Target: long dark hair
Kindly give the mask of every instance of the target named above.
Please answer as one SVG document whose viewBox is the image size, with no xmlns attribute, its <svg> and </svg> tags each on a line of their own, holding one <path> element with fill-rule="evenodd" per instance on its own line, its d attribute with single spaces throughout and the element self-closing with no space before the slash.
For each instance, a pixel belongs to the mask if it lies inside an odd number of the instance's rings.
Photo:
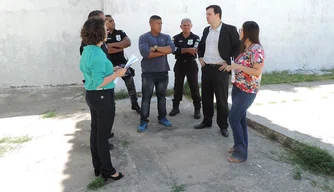
<svg viewBox="0 0 334 192">
<path fill-rule="evenodd" d="M 253 43 L 261 44 L 260 43 L 259 38 L 259 34 L 260 30 L 259 26 L 256 22 L 252 21 L 246 21 L 242 26 L 243 33 L 243 37 L 241 41 L 241 47 L 240 52 L 243 53 L 245 51 L 246 47 L 245 42 L 247 38 Z"/>
</svg>

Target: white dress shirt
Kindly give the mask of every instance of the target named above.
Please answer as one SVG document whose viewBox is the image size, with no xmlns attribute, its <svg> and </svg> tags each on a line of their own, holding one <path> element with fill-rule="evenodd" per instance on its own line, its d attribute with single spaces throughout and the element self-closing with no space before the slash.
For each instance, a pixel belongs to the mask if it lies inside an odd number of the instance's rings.
<svg viewBox="0 0 334 192">
<path fill-rule="evenodd" d="M 205 43 L 206 43 L 204 56 L 203 59 L 206 64 L 216 64 L 225 62 L 221 57 L 219 53 L 218 46 L 219 38 L 222 25 L 222 22 L 217 29 L 214 29 L 210 26 L 208 35 Z"/>
</svg>

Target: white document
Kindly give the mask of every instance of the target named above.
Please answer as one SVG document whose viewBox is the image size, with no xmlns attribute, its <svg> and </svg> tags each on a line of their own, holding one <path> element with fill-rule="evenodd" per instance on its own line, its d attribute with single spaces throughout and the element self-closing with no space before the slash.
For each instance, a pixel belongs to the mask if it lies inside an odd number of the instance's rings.
<svg viewBox="0 0 334 192">
<path fill-rule="evenodd" d="M 130 66 L 131 68 L 131 65 L 138 61 L 138 59 L 135 55 L 131 55 L 131 56 L 128 60 L 125 66 L 125 67 L 127 70 Z M 115 84 L 117 84 L 119 77 L 117 77 L 114 81 Z"/>
</svg>

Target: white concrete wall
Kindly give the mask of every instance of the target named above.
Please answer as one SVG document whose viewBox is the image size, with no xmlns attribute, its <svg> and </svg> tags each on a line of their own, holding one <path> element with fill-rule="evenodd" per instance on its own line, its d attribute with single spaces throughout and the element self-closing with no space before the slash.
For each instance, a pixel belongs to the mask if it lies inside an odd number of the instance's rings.
<svg viewBox="0 0 334 192">
<path fill-rule="evenodd" d="M 334 1 L 328 0 L 273 0 L 269 1 L 259 0 L 223 0 L 219 1 L 209 0 L 147 0 L 143 1 L 127 0 L 56 0 L 0 0 L 0 74 L 1 78 L 0 87 L 31 85 L 39 85 L 80 83 L 82 78 L 78 69 L 79 59 L 78 47 L 80 43 L 79 31 L 89 11 L 104 7 L 105 14 L 112 14 L 116 22 L 116 27 L 125 31 L 132 41 L 132 46 L 125 51 L 129 55 L 134 54 L 140 57 L 138 50 L 138 37 L 149 30 L 148 19 L 153 14 L 159 14 L 163 19 L 163 32 L 172 36 L 180 32 L 179 23 L 182 18 L 187 17 L 191 18 L 193 22 L 193 32 L 201 36 L 202 30 L 207 25 L 205 17 L 205 7 L 211 4 L 219 4 L 223 10 L 222 20 L 226 23 L 232 24 L 240 28 L 243 22 L 247 20 L 254 20 L 261 26 L 260 39 L 265 49 L 267 58 L 265 64 L 265 71 L 284 70 L 334 68 L 334 62 L 329 58 L 334 52 L 333 44 L 334 40 Z M 135 78 L 138 92 L 141 86 L 140 69 L 140 62 L 134 65 L 137 73 Z M 171 70 L 169 87 L 173 86 L 174 77 Z M 124 88 L 124 83 L 120 80 L 116 90 Z M 174 60 L 171 54 L 169 58 L 171 69 L 174 65 Z"/>
<path fill-rule="evenodd" d="M 4 0 L 0 0 L 0 87 L 35 85 L 51 85 L 79 83 L 83 77 L 78 69 L 79 63 L 80 30 L 90 11 L 96 9 L 102 9 L 102 0 Z"/>
</svg>

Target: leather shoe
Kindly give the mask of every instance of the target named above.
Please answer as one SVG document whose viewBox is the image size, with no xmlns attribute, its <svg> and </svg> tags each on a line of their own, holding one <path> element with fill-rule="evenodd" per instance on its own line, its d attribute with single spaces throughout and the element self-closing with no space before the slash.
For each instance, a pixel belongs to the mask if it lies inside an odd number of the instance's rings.
<svg viewBox="0 0 334 192">
<path fill-rule="evenodd" d="M 112 131 L 109 136 L 109 139 L 114 137 L 114 133 Z"/>
<path fill-rule="evenodd" d="M 195 110 L 194 115 L 194 119 L 200 119 L 201 117 L 200 110 Z"/>
<path fill-rule="evenodd" d="M 207 125 L 207 124 L 202 123 L 193 127 L 195 128 L 193 129 L 200 129 L 207 128 L 211 127 L 211 125 Z"/>
<path fill-rule="evenodd" d="M 229 133 L 227 129 L 221 129 L 220 131 L 222 135 L 222 136 L 227 137 L 229 136 Z"/>
</svg>

